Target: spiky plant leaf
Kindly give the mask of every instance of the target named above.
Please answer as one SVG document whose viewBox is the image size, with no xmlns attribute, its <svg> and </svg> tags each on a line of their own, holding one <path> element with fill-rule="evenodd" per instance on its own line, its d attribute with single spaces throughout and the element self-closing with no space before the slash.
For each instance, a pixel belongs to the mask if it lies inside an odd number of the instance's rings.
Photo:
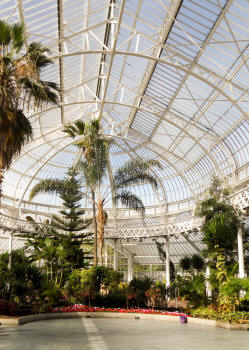
<svg viewBox="0 0 249 350">
<path fill-rule="evenodd" d="M 61 194 L 66 191 L 69 187 L 68 183 L 67 182 L 66 184 L 64 180 L 56 179 L 45 179 L 43 180 L 42 180 L 33 187 L 30 193 L 29 200 L 32 200 L 34 197 L 40 193 L 57 193 Z"/>
<path fill-rule="evenodd" d="M 32 138 L 32 130 L 31 125 L 29 121 L 26 117 L 21 110 L 12 110 L 0 108 L 0 130 L 1 128 L 0 137 L 0 169 L 8 169 L 10 165 L 13 158 L 20 154 L 21 149 L 24 144 Z"/>
<path fill-rule="evenodd" d="M 129 191 L 125 190 L 124 190 L 117 194 L 116 193 L 114 200 L 115 198 L 116 203 L 121 202 L 121 204 L 131 209 L 132 209 L 143 212 L 144 213 L 145 208 L 143 203 L 141 199 L 139 198 L 134 194 Z"/>
<path fill-rule="evenodd" d="M 7 23 L 6 22 L 1 20 L 0 23 L 0 45 L 9 45 L 9 44 L 11 40 L 11 26 Z"/>
<path fill-rule="evenodd" d="M 22 24 L 14 23 L 12 27 L 12 44 L 14 49 L 18 52 L 19 52 L 21 48 L 22 48 L 24 44 L 25 36 L 24 25 Z"/>
<path fill-rule="evenodd" d="M 133 184 L 140 184 L 144 182 L 148 182 L 149 183 L 157 188 L 158 186 L 158 181 L 154 176 L 149 173 L 152 167 L 161 168 L 160 162 L 156 160 L 151 159 L 146 161 L 141 159 L 131 160 L 127 162 L 120 168 L 116 172 L 114 176 L 114 183 L 116 188 L 124 186 L 129 186 Z"/>
</svg>

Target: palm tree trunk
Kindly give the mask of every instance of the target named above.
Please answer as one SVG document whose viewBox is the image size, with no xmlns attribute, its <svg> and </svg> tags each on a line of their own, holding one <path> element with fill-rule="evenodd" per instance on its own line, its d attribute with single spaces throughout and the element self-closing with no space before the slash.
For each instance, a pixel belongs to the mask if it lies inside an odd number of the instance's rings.
<svg viewBox="0 0 249 350">
<path fill-rule="evenodd" d="M 4 178 L 4 173 L 3 169 L 0 168 L 0 200 L 2 196 L 2 185 Z"/>
<path fill-rule="evenodd" d="M 96 214 L 95 197 L 95 193 L 93 188 L 91 189 L 92 201 L 93 216 L 94 230 L 94 266 L 97 266 L 98 264 L 98 258 L 97 241 L 97 225 Z"/>
<path fill-rule="evenodd" d="M 104 230 L 104 226 L 106 222 L 106 217 L 103 208 L 103 201 L 99 196 L 97 204 L 98 211 L 97 218 L 97 230 L 98 234 L 99 250 L 100 261 L 101 267 L 103 264 L 103 246 Z"/>
</svg>

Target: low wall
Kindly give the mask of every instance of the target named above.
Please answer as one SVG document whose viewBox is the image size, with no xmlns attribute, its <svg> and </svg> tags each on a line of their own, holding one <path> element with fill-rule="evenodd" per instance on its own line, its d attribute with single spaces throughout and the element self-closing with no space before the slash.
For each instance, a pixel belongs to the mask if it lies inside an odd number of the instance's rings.
<svg viewBox="0 0 249 350">
<path fill-rule="evenodd" d="M 17 326 L 32 322 L 46 320 L 56 319 L 77 318 L 104 318 L 135 319 L 158 320 L 180 322 L 179 318 L 178 316 L 164 315 L 147 314 L 133 313 L 126 313 L 104 312 L 69 312 L 67 313 L 52 313 L 31 315 L 19 317 L 0 317 L 0 325 L 7 326 Z M 249 331 L 249 324 L 235 324 L 223 323 L 218 321 L 198 318 L 188 317 L 188 324 L 196 324 L 227 329 L 230 330 L 245 330 Z"/>
</svg>

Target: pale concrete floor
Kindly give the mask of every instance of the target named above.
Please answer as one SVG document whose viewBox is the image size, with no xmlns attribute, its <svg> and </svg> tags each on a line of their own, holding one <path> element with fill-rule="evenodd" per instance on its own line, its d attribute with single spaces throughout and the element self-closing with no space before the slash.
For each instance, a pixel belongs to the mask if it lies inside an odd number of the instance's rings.
<svg viewBox="0 0 249 350">
<path fill-rule="evenodd" d="M 28 324 L 18 327 L 8 327 L 0 326 L 0 349 L 17 350 L 108 350 L 154 350 L 158 349 L 169 350 L 232 350 L 249 349 L 249 332 L 243 331 L 230 331 L 206 326 L 192 325 L 182 325 L 178 323 L 166 321 L 137 320 L 119 319 L 94 319 L 74 319 L 42 321 Z"/>
</svg>

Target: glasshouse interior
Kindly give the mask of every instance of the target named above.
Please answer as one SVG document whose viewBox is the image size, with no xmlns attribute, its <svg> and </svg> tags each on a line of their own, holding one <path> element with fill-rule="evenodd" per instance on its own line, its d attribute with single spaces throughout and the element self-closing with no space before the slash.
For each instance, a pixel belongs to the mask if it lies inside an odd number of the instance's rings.
<svg viewBox="0 0 249 350">
<path fill-rule="evenodd" d="M 59 318 L 64 312 L 84 315 L 93 311 L 109 311 L 126 314 L 181 316 L 181 321 L 202 320 L 249 329 L 249 218 L 249 0 L 1 0 L 0 5 L 0 315 L 20 317 L 27 315 L 56 314 Z M 117 349 L 104 344 L 102 337 L 91 349 Z M 86 334 L 96 331 L 99 323 L 89 324 L 85 322 Z M 74 328 L 72 320 L 68 320 L 68 327 Z"/>
</svg>

